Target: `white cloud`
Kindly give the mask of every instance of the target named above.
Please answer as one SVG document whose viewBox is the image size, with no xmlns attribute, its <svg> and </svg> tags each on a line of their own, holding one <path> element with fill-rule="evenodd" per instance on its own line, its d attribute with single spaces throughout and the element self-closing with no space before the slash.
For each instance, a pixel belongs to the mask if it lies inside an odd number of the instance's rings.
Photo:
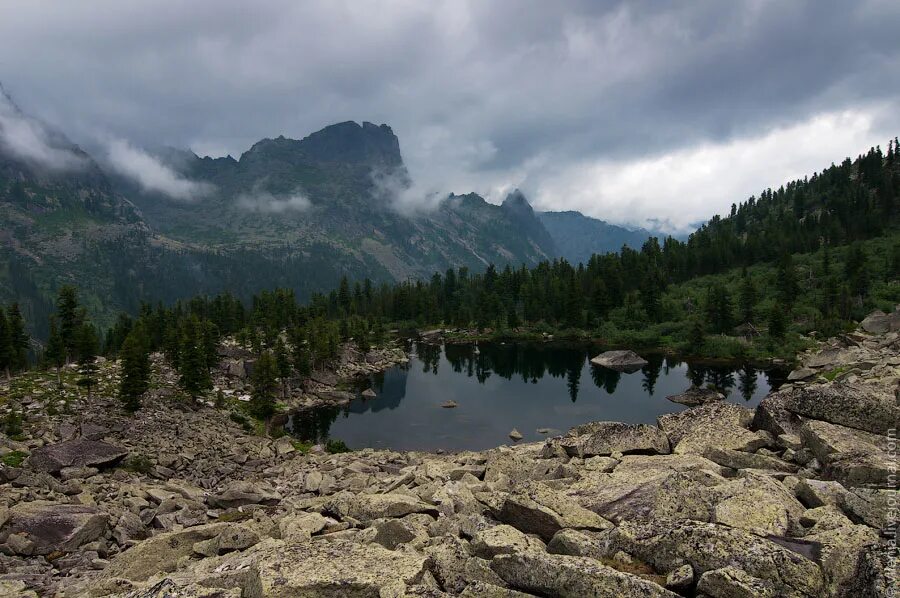
<svg viewBox="0 0 900 598">
<path fill-rule="evenodd" d="M 56 170 L 76 169 L 84 166 L 84 159 L 77 154 L 60 139 L 60 143 L 54 145 L 51 134 L 42 123 L 26 116 L 15 106 L 7 95 L 0 88 L 0 144 L 5 150 L 22 159 Z"/>
<path fill-rule="evenodd" d="M 262 189 L 258 183 L 250 193 L 241 194 L 236 200 L 239 206 L 250 211 L 262 213 L 277 214 L 289 212 L 301 212 L 311 208 L 312 204 L 306 195 L 298 189 L 287 195 L 276 195 Z"/>
<path fill-rule="evenodd" d="M 108 162 L 119 173 L 134 180 L 146 191 L 162 193 L 174 199 L 189 201 L 203 197 L 211 193 L 215 188 L 208 183 L 198 182 L 184 178 L 153 156 L 121 139 L 109 139 L 106 144 Z"/>
<path fill-rule="evenodd" d="M 785 183 L 822 170 L 833 162 L 838 163 L 850 153 L 862 152 L 875 145 L 887 143 L 888 133 L 872 127 L 884 109 L 858 110 L 824 113 L 798 124 L 773 130 L 755 137 L 738 138 L 724 143 L 706 143 L 655 156 L 626 161 L 588 161 L 565 168 L 539 182 L 534 200 L 541 209 L 573 209 L 614 223 L 661 227 L 668 232 L 686 232 L 692 224 L 729 211 L 731 204 L 743 201 L 767 187 L 776 188 Z"/>
</svg>

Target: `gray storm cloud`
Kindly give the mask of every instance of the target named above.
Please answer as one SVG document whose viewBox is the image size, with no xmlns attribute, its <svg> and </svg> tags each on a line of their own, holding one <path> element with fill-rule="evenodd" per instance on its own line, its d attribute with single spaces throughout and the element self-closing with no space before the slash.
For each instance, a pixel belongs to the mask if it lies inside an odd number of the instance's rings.
<svg viewBox="0 0 900 598">
<path fill-rule="evenodd" d="M 0 22 L 0 74 L 27 111 L 60 126 L 82 143 L 92 130 L 107 130 L 139 147 L 201 147 L 235 155 L 265 136 L 301 137 L 328 124 L 350 120 L 388 123 L 397 132 L 413 184 L 395 195 L 400 210 L 416 210 L 448 192 L 478 192 L 493 201 L 502 200 L 502 190 L 518 186 L 543 209 L 580 209 L 602 219 L 639 224 L 659 218 L 677 228 L 712 215 L 768 185 L 779 186 L 785 173 L 804 175 L 895 136 L 900 128 L 900 4 L 894 0 L 828 0 L 701 2 L 495 0 L 384 1 L 373 5 L 349 0 L 259 0 L 251 9 L 237 0 L 48 3 L 41 0 L 6 0 Z M 801 152 L 783 169 L 786 152 L 770 146 L 773 139 Z M 831 143 L 834 121 L 858 127 Z M 749 184 L 740 171 L 761 175 Z M 703 201 L 692 199 L 702 189 Z"/>
<path fill-rule="evenodd" d="M 207 183 L 192 181 L 181 176 L 154 156 L 122 139 L 107 139 L 106 144 L 106 158 L 108 163 L 116 172 L 137 182 L 144 191 L 160 193 L 179 201 L 191 201 L 207 196 L 215 190 L 213 186 Z"/>
</svg>

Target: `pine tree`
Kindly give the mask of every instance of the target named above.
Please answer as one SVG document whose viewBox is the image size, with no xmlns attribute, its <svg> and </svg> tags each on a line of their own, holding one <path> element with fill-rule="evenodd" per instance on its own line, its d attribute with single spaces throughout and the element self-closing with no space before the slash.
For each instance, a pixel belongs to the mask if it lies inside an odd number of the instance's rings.
<svg viewBox="0 0 900 598">
<path fill-rule="evenodd" d="M 768 322 L 768 333 L 771 338 L 778 340 L 784 339 L 787 331 L 787 321 L 785 311 L 782 307 L 776 305 L 772 307 L 769 313 Z"/>
<path fill-rule="evenodd" d="M 688 349 L 691 354 L 698 354 L 701 352 L 705 339 L 705 332 L 702 319 L 694 317 L 691 322 L 688 331 Z"/>
<path fill-rule="evenodd" d="M 9 336 L 10 356 L 9 363 L 12 370 L 16 371 L 20 371 L 26 368 L 27 364 L 27 354 L 29 339 L 28 335 L 25 329 L 25 324 L 20 311 L 18 303 L 12 303 L 7 311 L 7 323 L 9 331 Z"/>
<path fill-rule="evenodd" d="M 706 304 L 706 313 L 707 319 L 714 331 L 719 334 L 727 333 L 732 328 L 732 321 L 731 304 L 727 289 L 722 283 L 716 283 L 708 288 Z"/>
<path fill-rule="evenodd" d="M 289 382 L 292 371 L 292 366 L 286 346 L 280 335 L 276 340 L 274 351 L 274 357 L 279 378 L 281 382 L 282 390 L 282 397 L 286 399 L 289 392 Z"/>
<path fill-rule="evenodd" d="M 255 416 L 261 419 L 268 419 L 275 413 L 275 394 L 277 390 L 277 381 L 278 371 L 276 362 L 271 352 L 265 350 L 255 362 L 251 376 L 251 408 Z"/>
<path fill-rule="evenodd" d="M 753 311 L 757 301 L 757 291 L 749 274 L 745 269 L 742 276 L 739 294 L 739 303 L 740 315 L 742 323 L 751 323 L 754 318 Z"/>
<path fill-rule="evenodd" d="M 80 376 L 77 382 L 78 385 L 86 388 L 88 399 L 92 397 L 92 390 L 97 382 L 97 369 L 96 359 L 99 348 L 99 342 L 96 331 L 92 325 L 88 323 L 82 323 L 75 332 L 75 349 L 79 366 L 78 371 Z"/>
<path fill-rule="evenodd" d="M 192 316 L 184 324 L 178 351 L 179 361 L 180 385 L 193 399 L 213 387 L 207 362 L 207 356 L 203 340 L 202 324 L 196 316 Z"/>
<path fill-rule="evenodd" d="M 78 307 L 76 289 L 71 286 L 65 285 L 59 289 L 56 306 L 57 310 L 56 316 L 58 321 L 59 331 L 66 354 L 65 361 L 67 365 L 70 362 L 75 353 L 76 334 L 79 326 Z"/>
<path fill-rule="evenodd" d="M 150 370 L 149 349 L 149 340 L 142 325 L 137 325 L 126 337 L 121 348 L 121 372 L 119 392 L 119 397 L 126 410 L 133 413 L 140 408 L 142 397 L 149 387 Z"/>
<path fill-rule="evenodd" d="M 7 318 L 4 310 L 0 306 L 0 369 L 4 369 L 8 384 L 11 380 L 12 350 L 10 332 Z"/>
<path fill-rule="evenodd" d="M 795 299 L 798 291 L 796 279 L 796 274 L 790 253 L 784 253 L 781 257 L 778 263 L 777 274 L 777 286 L 778 298 L 782 304 L 782 308 L 788 308 L 793 305 Z"/>
<path fill-rule="evenodd" d="M 66 350 L 57 323 L 56 318 L 51 316 L 50 321 L 50 327 L 48 341 L 44 353 L 44 357 L 48 364 L 52 365 L 55 369 L 58 387 L 62 389 L 61 368 L 65 363 L 66 359 Z"/>
</svg>

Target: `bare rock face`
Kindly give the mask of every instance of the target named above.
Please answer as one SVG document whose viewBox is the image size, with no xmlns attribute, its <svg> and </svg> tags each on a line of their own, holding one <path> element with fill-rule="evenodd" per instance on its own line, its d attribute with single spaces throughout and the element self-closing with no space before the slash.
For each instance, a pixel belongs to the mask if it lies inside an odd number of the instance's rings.
<svg viewBox="0 0 900 598">
<path fill-rule="evenodd" d="M 6 544 L 12 548 L 12 552 L 28 556 L 35 555 L 45 555 L 55 551 L 73 551 L 82 545 L 100 538 L 106 530 L 109 516 L 95 507 L 71 504 L 61 504 L 45 501 L 33 501 L 16 505 L 9 510 L 6 520 L 0 528 L 0 544 Z"/>
<path fill-rule="evenodd" d="M 590 360 L 592 364 L 623 372 L 633 372 L 649 364 L 646 360 L 642 358 L 634 352 L 629 350 L 616 350 L 603 352 Z"/>
<path fill-rule="evenodd" d="M 32 451 L 27 461 L 28 466 L 36 470 L 55 474 L 64 468 L 75 467 L 101 467 L 114 465 L 126 456 L 128 452 L 120 448 L 104 442 L 79 438 L 41 447 Z"/>
</svg>

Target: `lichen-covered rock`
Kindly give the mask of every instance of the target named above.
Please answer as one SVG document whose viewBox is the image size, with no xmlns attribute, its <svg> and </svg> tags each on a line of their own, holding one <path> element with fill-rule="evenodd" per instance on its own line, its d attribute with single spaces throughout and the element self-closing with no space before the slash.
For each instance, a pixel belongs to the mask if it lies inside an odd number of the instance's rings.
<svg viewBox="0 0 900 598">
<path fill-rule="evenodd" d="M 670 452 L 669 439 L 658 427 L 645 424 L 626 424 L 619 422 L 595 422 L 574 428 L 558 441 L 568 455 L 582 457 L 602 456 L 617 453 L 635 453 L 666 454 Z"/>
<path fill-rule="evenodd" d="M 461 592 L 472 584 L 479 582 L 487 583 L 494 587 L 505 586 L 504 582 L 490 567 L 489 561 L 475 556 L 471 553 L 471 547 L 466 541 L 454 536 L 435 537 L 432 544 L 423 549 L 424 553 L 429 556 L 431 570 L 437 580 L 446 591 L 457 593 Z"/>
<path fill-rule="evenodd" d="M 377 519 L 402 517 L 414 513 L 429 513 L 437 516 L 437 508 L 412 496 L 398 493 L 374 494 L 363 494 L 353 495 L 346 493 L 336 496 L 327 503 L 328 510 L 342 518 L 347 517 L 363 522 L 370 522 Z"/>
<path fill-rule="evenodd" d="M 541 483 L 537 482 L 524 485 L 506 497 L 497 516 L 502 521 L 525 533 L 535 534 L 548 542 L 559 529 L 569 528 L 595 530 L 600 530 L 612 527 L 611 523 L 599 515 L 576 504 L 568 497 L 547 487 Z"/>
<path fill-rule="evenodd" d="M 619 571 L 590 558 L 549 554 L 536 552 L 497 556 L 492 562 L 491 567 L 512 587 L 523 591 L 563 598 L 579 598 L 587 596 L 627 596 L 637 598 L 676 598 L 676 594 L 655 583 L 634 575 Z"/>
<path fill-rule="evenodd" d="M 799 527 L 799 521 L 805 509 L 789 490 L 776 480 L 764 475 L 749 474 L 745 477 L 716 487 L 713 491 L 721 497 L 715 504 L 713 521 L 735 528 L 743 529 L 762 536 L 785 536 Z"/>
<path fill-rule="evenodd" d="M 590 360 L 592 364 L 623 372 L 633 372 L 649 364 L 648 362 L 634 352 L 629 350 L 612 350 L 600 354 L 594 357 Z"/>
<path fill-rule="evenodd" d="M 822 572 L 814 562 L 780 545 L 749 532 L 716 524 L 688 521 L 658 521 L 635 522 L 622 522 L 611 535 L 612 544 L 662 570 L 670 570 L 685 563 L 691 564 L 696 571 L 701 573 L 730 566 L 743 570 L 751 576 L 773 583 L 777 591 L 784 594 L 796 592 L 808 596 L 816 596 L 823 586 Z"/>
<path fill-rule="evenodd" d="M 891 441 L 888 437 L 818 420 L 808 420 L 801 426 L 801 434 L 805 443 L 822 463 L 828 476 L 839 481 L 846 487 L 859 486 L 873 486 L 890 487 L 892 478 L 896 473 L 896 456 L 889 453 L 888 446 Z"/>
<path fill-rule="evenodd" d="M 75 467 L 105 467 L 113 465 L 121 460 L 129 453 L 125 450 L 104 442 L 79 438 L 37 448 L 32 451 L 26 462 L 27 466 L 36 470 L 51 473 L 58 472 L 64 468 Z"/>
<path fill-rule="evenodd" d="M 763 447 L 769 443 L 769 439 L 747 429 L 754 415 L 749 409 L 727 402 L 716 402 L 692 408 L 682 412 L 664 415 L 658 418 L 658 425 L 668 437 L 673 448 L 672 452 L 678 454 L 702 454 L 710 447 L 750 451 Z"/>
<path fill-rule="evenodd" d="M 55 551 L 71 552 L 84 544 L 98 539 L 105 533 L 109 515 L 95 507 L 72 504 L 63 504 L 46 501 L 32 501 L 17 504 L 7 511 L 4 522 L 0 520 L 0 544 L 7 544 L 13 548 L 12 552 L 27 555 L 46 555 Z"/>
<path fill-rule="evenodd" d="M 692 407 L 722 400 L 726 397 L 717 390 L 709 388 L 704 388 L 693 385 L 683 392 L 675 395 L 670 395 L 665 397 L 670 401 Z"/>
<path fill-rule="evenodd" d="M 208 501 L 211 506 L 222 508 L 234 508 L 246 505 L 257 504 L 273 505 L 278 503 L 282 497 L 270 484 L 263 482 L 233 481 L 224 490 L 209 497 Z"/>
<path fill-rule="evenodd" d="M 472 540 L 472 547 L 475 555 L 485 559 L 490 559 L 499 554 L 510 554 L 534 550 L 543 551 L 545 547 L 543 542 L 533 536 L 529 536 L 509 525 L 500 525 L 477 533 Z"/>
<path fill-rule="evenodd" d="M 714 598 L 775 598 L 779 595 L 772 582 L 756 578 L 737 568 L 729 566 L 718 569 L 708 571 L 701 576 L 697 586 L 697 591 Z"/>
<path fill-rule="evenodd" d="M 291 546 L 280 543 L 273 543 L 254 553 L 254 563 L 243 593 L 248 598 L 294 598 L 300 596 L 340 596 L 348 598 L 402 597 L 410 587 L 421 582 L 428 572 L 428 556 L 388 550 L 374 544 L 363 545 L 343 540 L 335 540 Z"/>
<path fill-rule="evenodd" d="M 877 434 L 884 435 L 900 421 L 900 409 L 893 395 L 880 387 L 870 385 L 835 382 L 830 384 L 803 386 L 781 390 L 766 398 L 764 403 L 778 403 L 781 408 L 802 417 L 820 420 Z"/>
</svg>

